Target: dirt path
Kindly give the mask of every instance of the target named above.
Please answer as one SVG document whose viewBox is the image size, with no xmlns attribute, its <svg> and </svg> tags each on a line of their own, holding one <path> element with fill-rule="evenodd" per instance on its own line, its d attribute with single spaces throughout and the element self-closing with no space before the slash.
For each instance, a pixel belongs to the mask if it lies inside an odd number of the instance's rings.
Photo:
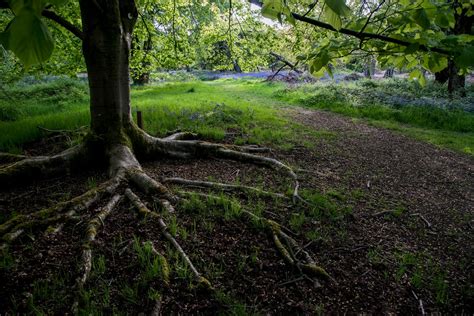
<svg viewBox="0 0 474 316">
<path fill-rule="evenodd" d="M 338 190 L 342 192 L 362 192 L 357 194 L 363 195 L 354 205 L 352 222 L 347 226 L 347 236 L 341 240 L 312 249 L 316 254 L 324 250 L 325 266 L 332 266 L 337 279 L 342 286 L 330 291 L 324 301 L 336 309 L 355 311 L 372 310 L 401 312 L 406 311 L 415 312 L 418 306 L 412 290 L 423 301 L 425 312 L 435 312 L 444 302 L 451 306 L 450 311 L 472 311 L 473 304 L 474 206 L 474 161 L 469 157 L 420 142 L 384 129 L 372 127 L 332 113 L 300 109 L 291 111 L 291 115 L 298 121 L 314 129 L 337 132 L 335 139 L 321 139 L 311 153 L 303 149 L 293 152 L 294 162 L 306 169 L 323 174 L 309 177 L 305 184 L 323 190 Z M 371 215 L 388 211 L 375 217 Z"/>
<path fill-rule="evenodd" d="M 200 211 L 183 209 L 166 221 L 179 225 L 175 236 L 198 268 L 216 288 L 215 296 L 191 287 L 181 263 L 176 260 L 153 223 L 138 221 L 130 206 L 124 201 L 109 218 L 93 249 L 94 260 L 91 278 L 85 289 L 89 301 L 81 302 L 87 314 L 100 310 L 105 313 L 149 314 L 155 306 L 146 291 L 153 287 L 158 293 L 163 314 L 255 313 L 260 314 L 373 313 L 421 314 L 421 305 L 425 312 L 443 312 L 472 313 L 474 309 L 473 292 L 474 161 L 466 156 L 437 148 L 383 129 L 371 127 L 331 113 L 294 109 L 288 112 L 295 120 L 318 132 L 319 138 L 308 132 L 305 138 L 315 148 L 295 147 L 289 151 L 275 151 L 271 154 L 297 167 L 304 193 L 317 207 L 304 211 L 268 200 L 265 207 L 256 198 L 238 196 L 243 204 L 254 209 L 262 208 L 263 214 L 293 229 L 299 242 L 335 280 L 317 282 L 302 278 L 298 271 L 291 271 L 277 254 L 270 240 L 263 230 L 235 218 L 226 219 L 221 208 L 204 207 Z M 0 263 L 0 311 L 42 311 L 47 314 L 67 312 L 75 295 L 72 286 L 76 277 L 83 222 L 67 226 L 57 236 L 31 232 L 12 245 Z M 190 179 L 211 179 L 230 183 L 257 184 L 275 192 L 285 186 L 285 179 L 273 172 L 256 166 L 220 160 L 163 160 L 144 164 L 144 168 L 156 178 L 178 176 Z M 13 188 L 0 194 L 1 223 L 15 213 L 29 213 L 75 196 L 102 181 L 106 176 L 96 172 L 32 183 L 25 188 Z M 168 256 L 172 270 L 169 285 L 154 279 L 145 288 L 138 281 L 142 277 L 133 244 L 139 238 L 153 242 L 160 253 Z"/>
</svg>

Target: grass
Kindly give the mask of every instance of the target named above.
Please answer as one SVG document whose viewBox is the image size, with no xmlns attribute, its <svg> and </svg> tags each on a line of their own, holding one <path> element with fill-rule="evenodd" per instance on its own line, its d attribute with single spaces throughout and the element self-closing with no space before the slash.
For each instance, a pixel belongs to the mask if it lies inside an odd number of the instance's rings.
<svg viewBox="0 0 474 316">
<path fill-rule="evenodd" d="M 247 79 L 236 80 L 226 79 L 211 81 L 198 81 L 191 78 L 190 81 L 170 82 L 132 88 L 133 115 L 138 110 L 142 112 L 145 130 L 154 135 L 160 136 L 177 129 L 196 132 L 206 139 L 220 141 L 228 132 L 235 133 L 235 144 L 269 144 L 285 149 L 292 147 L 296 143 L 311 147 L 307 140 L 298 139 L 302 128 L 281 115 L 281 109 L 290 106 L 302 106 L 310 108 L 327 110 L 358 119 L 363 119 L 373 125 L 391 129 L 430 143 L 474 155 L 474 88 L 468 88 L 466 97 L 448 97 L 445 88 L 431 83 L 424 90 L 410 82 L 397 80 L 345 82 L 341 83 L 325 82 L 292 86 L 276 83 L 263 83 L 257 80 Z M 0 95 L 0 151 L 20 152 L 23 144 L 39 139 L 43 135 L 38 126 L 54 129 L 73 129 L 89 124 L 89 117 L 87 87 L 85 83 L 70 79 L 59 80 L 28 85 L 20 83 L 6 89 L 6 94 Z M 315 131 L 311 134 L 316 137 L 332 137 L 335 133 L 319 133 Z"/>
<path fill-rule="evenodd" d="M 330 84 L 309 87 L 304 86 L 289 90 L 281 84 L 266 84 L 250 80 L 220 80 L 209 82 L 188 81 L 133 88 L 132 95 L 134 110 L 142 110 L 146 130 L 155 135 L 164 135 L 168 130 L 182 129 L 194 131 L 209 139 L 222 140 L 226 131 L 238 130 L 237 143 L 259 143 L 276 145 L 284 148 L 298 141 L 297 134 L 301 130 L 280 115 L 282 106 L 300 105 L 329 110 L 360 119 L 367 119 L 370 124 L 390 128 L 437 144 L 473 154 L 474 134 L 471 114 L 460 109 L 446 109 L 384 104 L 363 105 L 361 100 L 346 99 L 332 103 L 341 90 L 343 94 L 352 89 L 358 90 L 359 86 L 335 88 Z M 0 107 L 6 109 L 0 122 L 0 150 L 16 150 L 24 143 L 36 139 L 41 135 L 35 126 L 41 125 L 52 129 L 77 127 L 88 124 L 87 96 L 81 89 L 81 82 L 63 86 L 56 84 L 52 90 L 48 84 L 43 84 L 38 87 L 12 87 L 10 92 L 21 105 L 19 111 L 9 109 L 5 100 L 1 100 Z M 158 299 L 162 294 L 151 287 L 158 281 L 166 283 L 170 276 L 191 283 L 193 276 L 188 267 L 171 248 L 167 248 L 166 258 L 172 258 L 172 272 L 165 258 L 154 252 L 149 242 L 143 242 L 136 236 L 130 250 L 135 259 L 129 268 L 134 270 L 133 279 L 119 283 L 119 294 L 106 281 L 106 274 L 113 270 L 112 261 L 101 254 L 94 257 L 90 283 L 81 293 L 83 309 L 80 314 L 97 314 L 99 306 L 110 307 L 112 295 L 119 296 L 124 305 L 134 305 Z M 296 232 L 313 241 L 321 240 L 329 242 L 333 235 L 341 239 L 346 238 L 345 219 L 352 214 L 352 202 L 365 199 L 366 192 L 359 189 L 347 192 L 331 188 L 324 193 L 303 189 L 301 195 L 313 205 L 306 212 L 292 213 L 285 224 Z M 177 217 L 171 214 L 166 219 L 170 232 L 181 239 L 194 239 L 199 224 L 211 233 L 219 222 L 210 220 L 211 217 L 219 217 L 230 222 L 242 216 L 242 208 L 250 206 L 222 194 L 216 199 L 206 199 L 194 194 L 183 204 L 181 210 L 194 216 L 192 227 L 186 229 L 178 226 Z M 446 305 L 449 298 L 448 276 L 445 271 L 424 254 L 404 252 L 395 254 L 393 276 L 399 281 L 406 275 L 413 287 L 420 291 L 427 289 L 433 292 L 437 304 Z M 32 311 L 39 313 L 45 312 L 36 307 L 44 301 L 46 305 L 61 304 L 65 298 L 60 289 L 65 287 L 65 277 L 60 275 L 49 280 L 40 280 L 32 284 L 32 293 L 28 300 Z M 250 306 L 223 292 L 216 292 L 217 300 L 228 309 L 228 314 L 242 315 L 253 312 Z M 245 273 L 247 266 L 256 265 L 259 260 L 260 249 L 253 247 L 245 256 L 241 256 L 236 266 L 237 271 Z M 6 273 L 16 265 L 13 255 L 6 250 L 0 262 L 0 270 Z M 378 265 L 384 263 L 383 252 L 378 249 L 370 249 L 366 257 L 371 264 Z M 255 197 L 249 209 L 257 215 L 264 214 L 265 204 Z M 208 269 L 216 280 L 224 273 L 222 265 L 212 263 Z M 393 211 L 393 216 L 401 217 L 408 211 L 400 204 Z M 97 187 L 97 179 L 90 177 L 87 181 L 87 188 Z M 315 133 L 322 137 L 334 137 L 332 133 Z M 31 100 L 22 95 L 29 92 Z M 66 101 L 73 95 L 74 101 Z M 393 91 L 402 88 L 390 87 Z M 69 198 L 67 191 L 63 199 Z M 121 237 L 117 244 L 123 244 Z"/>
<path fill-rule="evenodd" d="M 418 87 L 415 83 L 398 80 L 372 81 L 361 80 L 357 82 L 335 84 L 331 83 L 320 83 L 290 87 L 283 87 L 275 91 L 274 96 L 282 101 L 311 108 L 327 110 L 358 119 L 363 119 L 376 126 L 392 129 L 415 138 L 443 147 L 449 148 L 472 155 L 474 155 L 474 95 L 474 88 L 470 86 L 465 97 L 449 96 L 446 91 L 446 87 L 431 83 L 425 88 Z"/>
<path fill-rule="evenodd" d="M 291 123 L 280 115 L 274 105 L 275 101 L 269 98 L 274 88 L 270 85 L 263 85 L 255 81 L 237 81 L 220 80 L 206 83 L 197 81 L 166 83 L 157 85 L 132 88 L 133 116 L 139 109 L 143 116 L 144 129 L 153 135 L 162 136 L 168 132 L 179 129 L 195 132 L 210 140 L 223 140 L 226 131 L 237 131 L 239 144 L 254 143 L 273 144 L 277 146 L 287 146 L 292 137 Z M 13 87 L 8 92 L 9 98 L 16 99 L 18 111 L 9 118 L 0 116 L 0 151 L 18 152 L 22 144 L 39 139 L 43 133 L 36 127 L 40 126 L 51 129 L 73 129 L 89 124 L 88 96 L 84 95 L 77 97 L 72 93 L 73 100 L 68 95 L 69 81 L 64 81 L 64 91 L 55 84 L 57 95 L 47 84 L 42 84 L 32 90 L 49 91 L 42 93 L 33 92 L 29 101 L 25 96 L 30 94 L 31 87 Z M 8 99 L 0 99 L 0 113 L 9 111 Z M 60 111 L 55 104 L 62 104 Z M 84 88 L 82 83 L 77 83 L 78 86 Z"/>
<path fill-rule="evenodd" d="M 433 292 L 436 304 L 442 306 L 448 304 L 449 300 L 449 283 L 446 282 L 446 270 L 437 263 L 434 262 L 433 258 L 424 253 L 418 253 L 403 252 L 399 253 L 396 253 L 396 260 L 398 264 L 398 267 L 395 273 L 395 277 L 399 282 L 403 276 L 407 276 L 412 286 L 416 289 L 428 289 Z"/>
</svg>

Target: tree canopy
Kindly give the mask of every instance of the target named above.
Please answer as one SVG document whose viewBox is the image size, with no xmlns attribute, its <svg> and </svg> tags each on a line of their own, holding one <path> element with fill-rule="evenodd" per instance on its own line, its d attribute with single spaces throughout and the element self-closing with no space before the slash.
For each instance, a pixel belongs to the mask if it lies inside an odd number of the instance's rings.
<svg viewBox="0 0 474 316">
<path fill-rule="evenodd" d="M 157 1 L 137 0 L 139 16 L 133 36 L 131 55 L 132 75 L 137 78 L 155 68 L 173 69 L 186 68 L 213 69 L 254 70 L 260 65 L 269 63 L 269 51 L 276 51 L 308 65 L 311 72 L 317 75 L 325 71 L 331 72 L 330 63 L 340 59 L 348 59 L 354 56 L 376 56 L 380 65 L 410 69 L 411 76 L 423 81 L 423 69 L 435 73 L 446 68 L 450 59 L 454 62 L 459 73 L 464 74 L 474 65 L 473 6 L 469 0 L 443 1 L 432 0 L 366 1 L 325 0 L 321 1 L 285 1 L 281 0 L 249 1 L 219 1 L 169 0 Z M 10 9 L 8 13 L 2 13 L 1 20 L 6 27 L 0 35 L 0 45 L 14 53 L 27 68 L 37 64 L 42 64 L 51 57 L 55 45 L 59 56 L 45 67 L 77 71 L 77 62 L 80 58 L 78 41 L 81 37 L 79 8 L 76 2 L 64 0 L 1 0 L 0 7 Z M 249 3 L 261 7 L 261 16 L 279 21 L 279 25 L 265 23 L 258 12 L 252 9 Z M 71 31 L 74 36 L 65 35 L 65 30 Z"/>
</svg>

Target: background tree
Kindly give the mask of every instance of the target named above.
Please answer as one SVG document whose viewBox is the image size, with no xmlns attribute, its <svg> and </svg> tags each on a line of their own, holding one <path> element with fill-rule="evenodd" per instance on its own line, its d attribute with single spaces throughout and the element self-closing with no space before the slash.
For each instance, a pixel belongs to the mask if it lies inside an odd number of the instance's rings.
<svg viewBox="0 0 474 316">
<path fill-rule="evenodd" d="M 319 41 L 312 51 L 298 57 L 310 65 L 311 72 L 318 74 L 334 59 L 358 55 L 366 56 L 371 55 L 376 56 L 381 66 L 392 65 L 398 68 L 412 69 L 410 76 L 424 85 L 425 80 L 422 69 L 436 73 L 446 68 L 449 61 L 458 70 L 451 72 L 455 81 L 454 74 L 467 72 L 473 64 L 473 36 L 469 24 L 474 13 L 472 5 L 469 1 L 460 1 L 454 4 L 444 1 L 429 1 L 425 0 L 411 1 L 354 1 L 349 8 L 343 0 L 331 0 L 310 2 L 300 1 L 291 5 L 279 0 L 255 1 L 251 2 L 262 7 L 262 13 L 268 17 L 286 21 L 291 24 L 301 21 L 331 32 L 325 32 L 325 40 Z M 462 34 L 449 34 L 444 30 L 455 28 L 458 22 L 465 27 Z M 452 89 L 461 86 L 454 82 L 448 86 Z"/>
</svg>

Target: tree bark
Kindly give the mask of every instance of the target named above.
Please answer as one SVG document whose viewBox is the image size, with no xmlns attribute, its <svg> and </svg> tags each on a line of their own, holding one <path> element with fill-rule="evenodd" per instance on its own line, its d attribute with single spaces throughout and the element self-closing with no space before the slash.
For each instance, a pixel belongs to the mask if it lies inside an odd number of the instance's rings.
<svg viewBox="0 0 474 316">
<path fill-rule="evenodd" d="M 465 94 L 464 88 L 465 86 L 465 75 L 458 75 L 458 68 L 452 58 L 448 63 L 448 67 L 441 71 L 435 74 L 435 80 L 440 83 L 444 83 L 448 80 L 448 90 L 451 94 L 456 91 L 461 91 L 462 94 Z M 452 3 L 453 8 L 455 11 L 455 25 L 453 29 L 447 31 L 448 34 L 453 34 L 457 35 L 464 34 L 472 34 L 472 28 L 474 21 L 474 16 L 468 16 L 469 9 L 465 8 L 459 13 L 455 10 L 463 4 L 457 0 L 453 0 Z M 471 7 L 472 10 L 472 4 Z"/>
<path fill-rule="evenodd" d="M 385 72 L 384 74 L 384 78 L 393 78 L 394 72 L 394 68 L 388 68 Z"/>
<path fill-rule="evenodd" d="M 110 145 L 125 142 L 123 128 L 131 124 L 132 120 L 130 102 L 130 81 L 129 58 L 133 28 L 138 15 L 134 0 L 81 0 L 80 4 L 84 38 L 83 43 L 83 51 L 88 73 L 90 93 L 91 131 L 94 135 L 103 140 Z"/>
<path fill-rule="evenodd" d="M 446 83 L 449 79 L 449 69 L 447 66 L 446 68 L 440 71 L 435 73 L 435 81 L 441 84 L 442 84 Z"/>
<path fill-rule="evenodd" d="M 463 75 L 458 74 L 458 69 L 454 61 L 450 60 L 448 63 L 448 72 L 449 76 L 448 85 L 448 89 L 449 93 L 453 93 L 457 91 L 460 91 L 463 96 L 465 93 L 464 89 L 465 85 L 465 76 Z"/>
<path fill-rule="evenodd" d="M 231 62 L 233 62 L 233 68 L 235 72 L 240 73 L 242 72 L 242 70 L 237 60 L 238 59 L 235 59 Z"/>
</svg>

